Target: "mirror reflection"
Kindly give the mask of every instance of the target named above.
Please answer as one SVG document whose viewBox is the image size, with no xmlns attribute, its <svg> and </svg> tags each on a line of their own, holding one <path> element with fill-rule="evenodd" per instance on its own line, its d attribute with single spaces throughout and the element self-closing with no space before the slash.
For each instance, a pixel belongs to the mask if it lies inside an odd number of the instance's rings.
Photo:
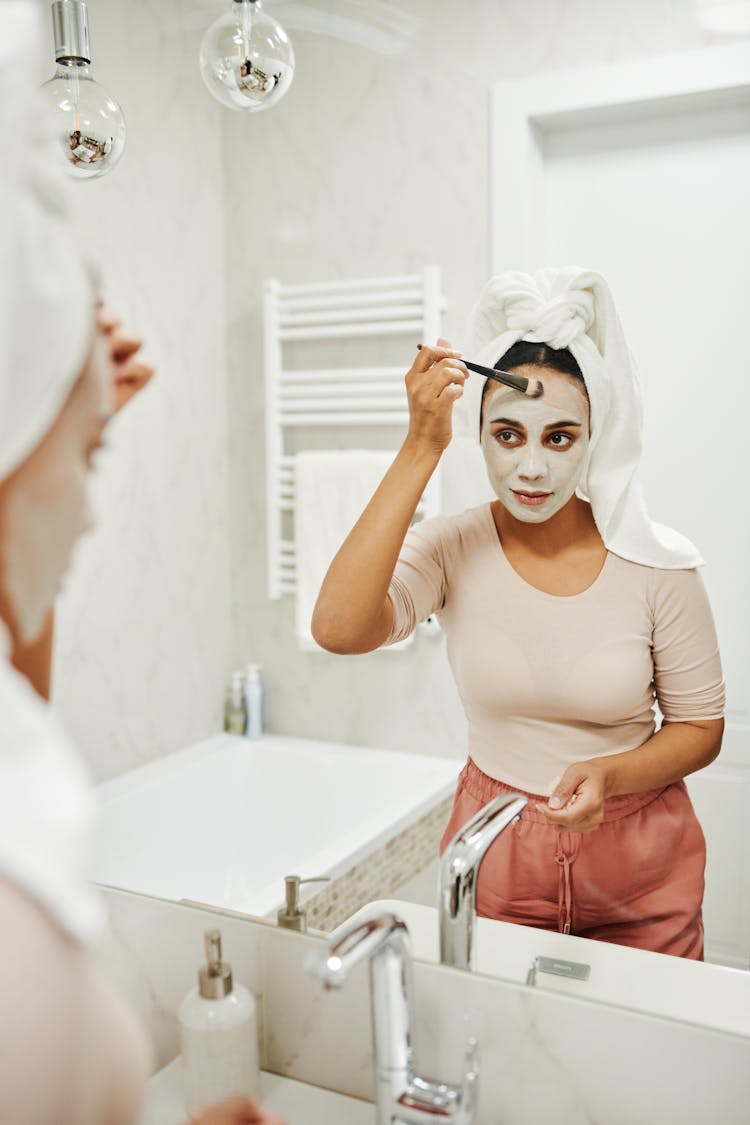
<svg viewBox="0 0 750 1125">
<path fill-rule="evenodd" d="M 408 637 L 417 623 L 435 614 L 445 632 L 448 655 L 467 719 L 469 752 L 441 849 L 494 797 L 516 791 L 527 799 L 517 822 L 492 843 L 477 871 L 476 905 L 479 915 L 701 960 L 704 839 L 682 779 L 718 756 L 723 730 L 724 684 L 711 610 L 696 568 L 702 561 L 697 549 L 677 533 L 651 523 L 639 484 L 640 412 L 635 374 L 605 279 L 588 271 L 546 269 L 533 276 L 510 272 L 493 278 L 470 316 L 468 353 L 491 366 L 543 384 L 540 398 L 471 374 L 447 339 L 421 349 L 406 377 L 410 416 L 408 434 L 391 468 L 330 566 L 313 614 L 313 636 L 328 651 L 353 655 Z M 420 498 L 451 439 L 454 407 L 460 396 L 466 402 L 468 430 L 477 435 L 496 500 L 456 516 L 426 520 L 407 532 Z M 657 732 L 654 720 L 655 703 L 664 719 Z"/>
<path fill-rule="evenodd" d="M 721 49 L 685 2 L 668 33 L 644 10 L 647 43 L 612 78 L 588 71 L 610 60 L 608 14 L 592 14 L 587 66 L 562 43 L 540 56 L 538 31 L 483 3 L 482 20 L 459 29 L 447 8 L 410 4 L 400 52 L 288 24 L 296 56 L 295 82 L 267 114 L 229 114 L 196 79 L 199 42 L 215 13 L 198 3 L 179 11 L 180 38 L 154 37 L 155 4 L 128 18 L 108 0 L 96 7 L 97 70 L 128 116 L 128 145 L 111 176 L 75 189 L 60 250 L 55 294 L 38 285 L 53 269 L 27 255 L 29 304 L 15 354 L 32 399 L 4 397 L 0 431 L 0 622 L 15 669 L 55 706 L 97 785 L 101 812 L 93 872 L 98 884 L 255 915 L 291 929 L 329 931 L 374 900 L 400 904 L 419 958 L 742 1031 L 728 999 L 750 961 L 745 853 L 747 601 L 739 591 L 747 538 L 736 481 L 745 391 L 738 369 L 747 285 L 748 83 L 710 89 L 701 66 L 675 66 L 659 105 L 647 63 L 656 50 L 676 56 Z M 710 982 L 712 1013 L 668 1006 L 699 975 Z M 96 260 L 103 288 L 92 290 L 80 246 Z M 93 491 L 96 527 L 77 543 L 89 522 L 83 479 Z M 632 954 L 654 954 L 633 988 Z M 507 43 L 513 73 L 499 73 L 497 42 Z M 563 74 L 581 71 L 577 109 Z M 164 129 L 149 128 L 155 106 L 167 106 Z"/>
</svg>

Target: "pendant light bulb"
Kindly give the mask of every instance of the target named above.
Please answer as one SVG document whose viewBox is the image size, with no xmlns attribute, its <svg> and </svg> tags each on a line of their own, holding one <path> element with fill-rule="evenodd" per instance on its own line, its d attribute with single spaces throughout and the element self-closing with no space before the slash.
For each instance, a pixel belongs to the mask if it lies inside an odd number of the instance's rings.
<svg viewBox="0 0 750 1125">
<path fill-rule="evenodd" d="M 292 45 L 283 27 L 262 9 L 261 0 L 231 0 L 231 9 L 209 26 L 203 37 L 199 53 L 200 70 L 208 91 L 223 105 L 232 109 L 253 112 L 269 108 L 280 100 L 291 85 L 295 63 Z"/>
<path fill-rule="evenodd" d="M 56 73 L 40 88 L 51 113 L 62 163 L 67 173 L 76 179 L 91 179 L 104 175 L 115 166 L 123 152 L 126 135 L 125 121 L 119 105 L 89 74 L 90 58 L 88 15 L 85 0 L 53 0 L 52 14 L 56 61 Z"/>
</svg>

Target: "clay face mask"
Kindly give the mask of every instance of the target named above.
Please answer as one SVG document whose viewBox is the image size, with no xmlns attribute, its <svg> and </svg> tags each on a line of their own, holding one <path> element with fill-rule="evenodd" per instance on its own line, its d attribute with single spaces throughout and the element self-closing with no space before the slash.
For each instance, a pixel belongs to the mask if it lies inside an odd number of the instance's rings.
<svg viewBox="0 0 750 1125">
<path fill-rule="evenodd" d="M 111 412 L 111 379 L 107 349 L 102 337 L 97 342 L 81 378 L 52 427 L 26 460 L 2 484 L 0 491 L 0 596 L 10 610 L 15 639 L 25 644 L 35 639 L 53 602 L 76 540 L 91 524 L 88 506 L 87 487 L 93 452 L 99 442 L 102 426 Z"/>
<path fill-rule="evenodd" d="M 572 497 L 584 471 L 589 444 L 588 402 L 584 393 L 567 377 L 541 368 L 539 373 L 545 387 L 545 396 L 539 399 L 529 399 L 510 389 L 499 386 L 488 390 L 484 399 L 481 443 L 490 482 L 498 498 L 512 515 L 523 522 L 542 523 L 560 511 Z M 548 387 L 551 393 L 552 402 L 546 396 Z"/>
</svg>

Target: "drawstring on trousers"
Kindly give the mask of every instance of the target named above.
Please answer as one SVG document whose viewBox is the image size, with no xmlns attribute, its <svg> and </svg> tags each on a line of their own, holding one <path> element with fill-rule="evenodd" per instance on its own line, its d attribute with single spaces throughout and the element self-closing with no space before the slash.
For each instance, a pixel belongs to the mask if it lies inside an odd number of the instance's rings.
<svg viewBox="0 0 750 1125">
<path fill-rule="evenodd" d="M 558 898 L 558 931 L 567 935 L 571 932 L 572 920 L 572 892 L 571 869 L 572 864 L 579 854 L 581 841 L 580 834 L 558 832 L 555 859 L 559 867 Z M 568 848 L 562 843 L 565 838 L 568 842 Z"/>
</svg>

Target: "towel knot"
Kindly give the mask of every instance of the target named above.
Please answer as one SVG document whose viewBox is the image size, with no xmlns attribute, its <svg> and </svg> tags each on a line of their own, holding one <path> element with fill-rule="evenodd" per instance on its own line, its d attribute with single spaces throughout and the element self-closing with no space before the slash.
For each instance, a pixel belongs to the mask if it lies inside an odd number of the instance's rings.
<svg viewBox="0 0 750 1125">
<path fill-rule="evenodd" d="M 536 342 L 544 342 L 554 349 L 564 349 L 575 339 L 586 332 L 593 318 L 591 307 L 593 302 L 590 294 L 581 292 L 558 296 L 547 302 L 535 302 L 523 300 L 507 309 L 508 326 L 521 332 L 524 339 Z"/>
<path fill-rule="evenodd" d="M 521 332 L 522 338 L 536 342 L 544 342 L 554 349 L 566 348 L 574 340 L 587 332 L 594 322 L 595 306 L 593 294 L 589 290 L 568 288 L 556 292 L 554 283 L 546 286 L 538 274 L 535 285 L 520 286 L 508 291 L 505 296 L 505 316 L 508 328 Z"/>
<path fill-rule="evenodd" d="M 514 271 L 492 279 L 487 285 L 474 312 L 474 344 L 482 347 L 507 332 L 513 332 L 517 338 L 546 343 L 556 349 L 567 348 L 570 343 L 588 332 L 595 322 L 596 312 L 595 298 L 592 291 L 577 284 L 581 270 L 538 270 L 533 276 Z"/>
</svg>

